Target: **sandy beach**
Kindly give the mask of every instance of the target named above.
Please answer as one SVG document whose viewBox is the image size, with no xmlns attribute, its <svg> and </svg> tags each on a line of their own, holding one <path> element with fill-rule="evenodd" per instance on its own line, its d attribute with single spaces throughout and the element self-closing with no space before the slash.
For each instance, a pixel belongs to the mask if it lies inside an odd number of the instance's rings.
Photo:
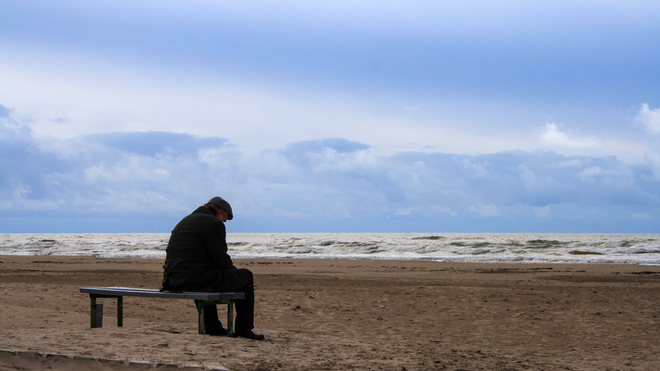
<svg viewBox="0 0 660 371">
<path fill-rule="evenodd" d="M 251 269 L 256 274 L 256 331 L 266 335 L 266 342 L 197 335 L 196 311 L 191 300 L 124 298 L 124 328 L 115 327 L 115 299 L 104 299 L 104 328 L 89 329 L 89 297 L 79 292 L 80 287 L 99 286 L 160 287 L 162 261 L 142 259 L 101 259 L 86 257 L 30 256 L 0 256 L 0 370 L 79 369 L 97 370 L 134 369 L 327 370 L 660 370 L 660 266 L 469 264 L 410 261 L 330 260 L 237 260 L 235 265 Z M 226 315 L 221 307 L 220 319 Z"/>
</svg>

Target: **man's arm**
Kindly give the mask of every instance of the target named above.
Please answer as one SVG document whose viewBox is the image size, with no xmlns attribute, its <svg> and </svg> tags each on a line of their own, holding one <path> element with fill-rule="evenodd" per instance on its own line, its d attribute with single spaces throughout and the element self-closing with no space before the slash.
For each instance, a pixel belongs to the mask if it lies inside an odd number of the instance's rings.
<svg viewBox="0 0 660 371">
<path fill-rule="evenodd" d="M 216 223 L 213 223 L 210 227 L 211 230 L 206 235 L 205 242 L 207 251 L 211 261 L 211 263 L 214 267 L 222 269 L 233 269 L 234 267 L 231 258 L 228 254 L 228 247 L 226 241 L 226 230 L 224 224 L 220 220 Z"/>
</svg>

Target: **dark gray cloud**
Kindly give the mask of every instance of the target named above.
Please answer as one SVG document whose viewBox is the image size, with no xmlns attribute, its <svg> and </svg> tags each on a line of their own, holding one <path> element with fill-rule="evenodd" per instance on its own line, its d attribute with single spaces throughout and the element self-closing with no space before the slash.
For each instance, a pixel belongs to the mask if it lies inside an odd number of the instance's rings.
<svg viewBox="0 0 660 371">
<path fill-rule="evenodd" d="M 3 192 L 2 199 L 6 201 L 12 198 L 12 194 L 7 192 L 12 192 L 37 201 L 43 200 L 48 194 L 49 187 L 44 178 L 45 173 L 59 170 L 61 164 L 53 153 L 42 150 L 33 137 L 32 131 L 28 126 L 17 123 L 10 115 L 10 110 L 0 105 L 0 188 Z"/>
<path fill-rule="evenodd" d="M 425 199 L 443 199 L 442 193 L 443 188 L 451 192 L 453 200 L 448 199 L 442 200 L 447 204 L 464 204 L 472 200 L 502 206 L 526 205 L 532 207 L 543 207 L 555 204 L 576 204 L 585 206 L 630 205 L 650 202 L 656 205 L 660 202 L 660 192 L 649 187 L 651 170 L 649 166 L 626 166 L 613 157 L 566 156 L 551 152 L 540 152 L 510 151 L 476 156 L 445 154 L 408 153 L 396 155 L 393 159 L 400 163 L 417 164 L 416 168 L 412 167 L 401 167 L 400 178 L 410 179 L 414 176 L 424 180 Z M 441 191 L 434 197 L 434 189 Z"/>
<path fill-rule="evenodd" d="M 176 208 L 178 204 L 176 200 L 168 205 L 168 201 L 181 196 L 180 183 L 190 183 L 189 188 L 194 188 L 194 182 L 203 183 L 210 166 L 199 163 L 199 153 L 203 151 L 216 151 L 231 147 L 225 138 L 198 138 L 191 135 L 161 132 L 110 133 L 81 136 L 64 140 L 36 137 L 28 125 L 20 124 L 11 116 L 10 110 L 4 109 L 8 114 L 0 119 L 0 214 L 8 216 L 28 215 L 35 212 L 45 212 L 52 216 L 88 215 L 101 212 L 107 215 L 149 215 Z"/>
</svg>

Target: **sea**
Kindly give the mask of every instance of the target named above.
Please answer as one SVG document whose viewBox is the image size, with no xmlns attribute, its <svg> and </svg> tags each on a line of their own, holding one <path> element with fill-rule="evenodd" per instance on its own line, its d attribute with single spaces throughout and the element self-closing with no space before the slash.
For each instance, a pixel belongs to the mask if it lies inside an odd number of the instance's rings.
<svg viewBox="0 0 660 371">
<path fill-rule="evenodd" d="M 331 259 L 407 260 L 449 262 L 511 263 L 539 263 L 660 265 L 660 234 L 612 234 L 468 233 L 228 233 L 227 238 L 230 256 L 235 259 Z M 164 259 L 169 233 L 113 233 L 109 234 L 0 234 L 0 255 L 23 255 L 42 256 L 51 255 L 74 256 L 90 256 L 104 258 L 135 258 Z"/>
</svg>

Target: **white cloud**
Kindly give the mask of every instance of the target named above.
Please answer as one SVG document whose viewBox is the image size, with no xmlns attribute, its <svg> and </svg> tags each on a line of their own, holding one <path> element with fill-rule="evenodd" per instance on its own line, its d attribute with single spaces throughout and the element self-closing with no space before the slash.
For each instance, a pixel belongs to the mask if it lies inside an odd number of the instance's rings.
<svg viewBox="0 0 660 371">
<path fill-rule="evenodd" d="M 648 152 L 645 157 L 648 164 L 650 165 L 654 179 L 659 180 L 660 180 L 660 152 Z"/>
<path fill-rule="evenodd" d="M 587 148 L 585 149 L 597 148 L 601 146 L 601 142 L 596 138 L 589 138 L 579 137 L 575 135 L 560 131 L 558 127 L 555 123 L 547 123 L 541 136 L 541 140 L 542 144 L 551 147 L 556 147 L 563 148 L 561 147 L 576 148 Z"/>
<path fill-rule="evenodd" d="M 395 213 L 395 215 L 404 216 L 410 215 L 413 214 L 414 210 L 413 208 L 398 208 Z"/>
<path fill-rule="evenodd" d="M 558 167 L 567 167 L 578 168 L 582 166 L 582 161 L 581 163 L 580 159 L 570 159 L 572 160 L 562 161 L 558 164 Z"/>
<path fill-rule="evenodd" d="M 405 105 L 401 105 L 401 109 L 404 111 L 409 112 L 419 112 L 420 110 L 421 109 L 417 106 Z"/>
<path fill-rule="evenodd" d="M 550 206 L 545 206 L 543 207 L 534 207 L 534 212 L 537 217 L 542 218 L 550 217 L 551 215 L 551 211 Z"/>
<path fill-rule="evenodd" d="M 488 204 L 489 205 L 482 204 L 477 205 L 479 206 L 470 206 L 468 209 L 469 211 L 477 214 L 484 217 L 496 217 L 501 215 L 496 205 Z"/>
<path fill-rule="evenodd" d="M 636 121 L 644 125 L 648 133 L 653 134 L 660 134 L 660 108 L 652 109 L 649 108 L 648 104 L 644 103 L 641 107 L 636 117 Z"/>
<path fill-rule="evenodd" d="M 447 214 L 454 217 L 458 216 L 458 213 L 448 207 L 439 205 L 434 205 L 436 206 L 431 206 L 431 208 L 430 209 L 438 213 L 445 214 Z"/>
</svg>

